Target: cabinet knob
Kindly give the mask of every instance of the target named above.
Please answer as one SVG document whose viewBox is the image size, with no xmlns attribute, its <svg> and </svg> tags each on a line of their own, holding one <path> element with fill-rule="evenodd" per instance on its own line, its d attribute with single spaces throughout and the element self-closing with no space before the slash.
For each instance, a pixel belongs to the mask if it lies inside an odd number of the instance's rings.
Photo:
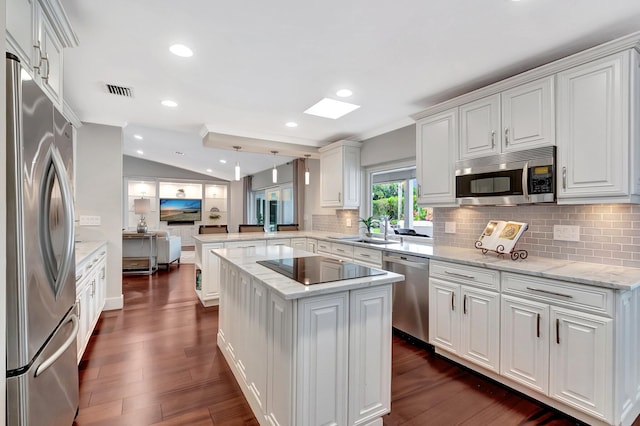
<svg viewBox="0 0 640 426">
<path fill-rule="evenodd" d="M 509 142 L 509 129 L 508 127 L 504 129 L 505 141 L 505 146 L 508 146 Z"/>
</svg>

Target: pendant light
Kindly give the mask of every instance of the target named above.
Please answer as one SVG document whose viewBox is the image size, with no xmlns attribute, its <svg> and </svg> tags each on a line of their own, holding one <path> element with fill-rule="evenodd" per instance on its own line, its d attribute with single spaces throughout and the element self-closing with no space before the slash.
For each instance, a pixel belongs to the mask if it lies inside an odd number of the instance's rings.
<svg viewBox="0 0 640 426">
<path fill-rule="evenodd" d="M 304 155 L 305 157 L 305 185 L 309 185 L 310 183 L 310 173 L 308 165 L 308 160 L 310 156 L 310 154 L 306 154 Z"/>
<path fill-rule="evenodd" d="M 277 176 L 278 174 L 276 166 L 275 158 L 278 151 L 272 151 L 270 152 L 274 154 L 274 163 L 272 173 L 272 181 L 273 183 L 277 183 L 278 176 Z"/>
<path fill-rule="evenodd" d="M 235 173 L 235 181 L 239 181 L 240 179 L 240 167 L 238 157 L 238 151 L 242 148 L 239 146 L 233 146 L 233 147 L 236 152 L 236 156 Z"/>
</svg>

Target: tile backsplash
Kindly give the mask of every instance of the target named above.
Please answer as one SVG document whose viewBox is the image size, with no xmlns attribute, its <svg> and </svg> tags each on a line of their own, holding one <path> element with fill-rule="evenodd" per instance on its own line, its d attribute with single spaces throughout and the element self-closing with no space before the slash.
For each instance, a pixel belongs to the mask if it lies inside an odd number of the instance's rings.
<svg viewBox="0 0 640 426">
<path fill-rule="evenodd" d="M 516 248 L 528 250 L 529 255 L 558 259 L 634 267 L 640 268 L 640 205 L 613 204 L 615 205 L 581 205 L 571 206 L 543 205 L 504 207 L 480 207 L 434 208 L 434 243 L 443 245 L 473 248 L 476 240 L 480 235 L 489 220 L 510 220 L 529 223 L 529 228 L 522 236 Z M 571 225 L 580 227 L 580 242 L 553 240 L 553 225 Z M 456 234 L 445 233 L 445 222 L 456 222 Z"/>
<path fill-rule="evenodd" d="M 357 235 L 359 232 L 359 210 L 336 210 L 335 215 L 312 215 L 312 230 L 315 230 L 327 232 L 333 232 L 343 234 L 353 234 Z M 351 219 L 351 227 L 347 227 L 347 219 Z"/>
</svg>

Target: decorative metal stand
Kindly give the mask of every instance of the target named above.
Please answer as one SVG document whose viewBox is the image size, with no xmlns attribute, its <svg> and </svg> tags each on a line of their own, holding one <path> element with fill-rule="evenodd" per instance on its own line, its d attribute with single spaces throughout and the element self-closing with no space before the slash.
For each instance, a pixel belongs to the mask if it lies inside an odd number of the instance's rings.
<svg viewBox="0 0 640 426">
<path fill-rule="evenodd" d="M 525 250 L 514 249 L 510 252 L 504 252 L 504 245 L 498 245 L 496 250 L 490 250 L 482 246 L 482 241 L 478 240 L 475 243 L 475 248 L 480 249 L 484 255 L 489 251 L 495 252 L 500 256 L 504 256 L 505 254 L 509 254 L 512 260 L 525 259 L 528 257 L 528 252 Z"/>
</svg>

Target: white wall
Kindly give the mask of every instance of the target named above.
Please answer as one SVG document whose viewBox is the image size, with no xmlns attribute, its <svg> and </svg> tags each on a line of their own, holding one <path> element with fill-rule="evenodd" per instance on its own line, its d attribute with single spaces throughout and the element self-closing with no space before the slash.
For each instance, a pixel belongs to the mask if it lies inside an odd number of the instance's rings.
<svg viewBox="0 0 640 426">
<path fill-rule="evenodd" d="M 252 176 L 252 191 L 255 191 L 275 186 L 272 180 L 272 168 L 256 173 Z M 278 185 L 291 182 L 293 181 L 293 168 L 292 163 L 288 163 L 276 167 L 278 172 Z"/>
<path fill-rule="evenodd" d="M 401 160 L 412 159 L 415 161 L 416 153 L 416 128 L 414 124 L 362 141 L 361 156 L 361 164 L 362 168 L 380 164 L 396 162 Z"/>
<path fill-rule="evenodd" d="M 0 244 L 0 359 L 6 359 L 6 248 L 6 244 Z M 7 170 L 4 166 L 6 162 L 6 92 L 5 94 L 6 86 L 6 67 L 3 65 L 0 69 L 0 81 L 4 83 L 0 85 L 0 99 L 4 100 L 0 104 L 0 138 L 0 164 L 3 164 L 2 170 Z M 5 425 L 6 411 L 6 378 L 3 373 L 0 377 L 0 411 L 2 415 L 0 419 L 0 426 Z M 5 0 L 0 0 L 0 34 L 5 34 L 6 22 L 6 4 Z M 0 204 L 0 235 L 6 236 L 6 202 Z M 4 172 L 0 172 L 0 193 L 6 194 L 6 177 Z M 0 40 L 1 51 L 6 52 L 5 39 L 3 36 Z"/>
<path fill-rule="evenodd" d="M 123 177 L 142 177 L 174 179 L 182 179 L 218 182 L 226 182 L 226 180 L 180 168 L 152 161 L 125 155 L 123 157 Z"/>
<path fill-rule="evenodd" d="M 122 203 L 122 128 L 118 127 L 86 123 L 78 129 L 76 143 L 76 219 L 81 215 L 101 216 L 101 226 L 76 226 L 76 239 L 86 241 L 108 241 L 108 259 L 107 270 L 108 276 L 106 310 L 123 308 L 122 287 L 122 225 L 121 221 Z"/>
</svg>

